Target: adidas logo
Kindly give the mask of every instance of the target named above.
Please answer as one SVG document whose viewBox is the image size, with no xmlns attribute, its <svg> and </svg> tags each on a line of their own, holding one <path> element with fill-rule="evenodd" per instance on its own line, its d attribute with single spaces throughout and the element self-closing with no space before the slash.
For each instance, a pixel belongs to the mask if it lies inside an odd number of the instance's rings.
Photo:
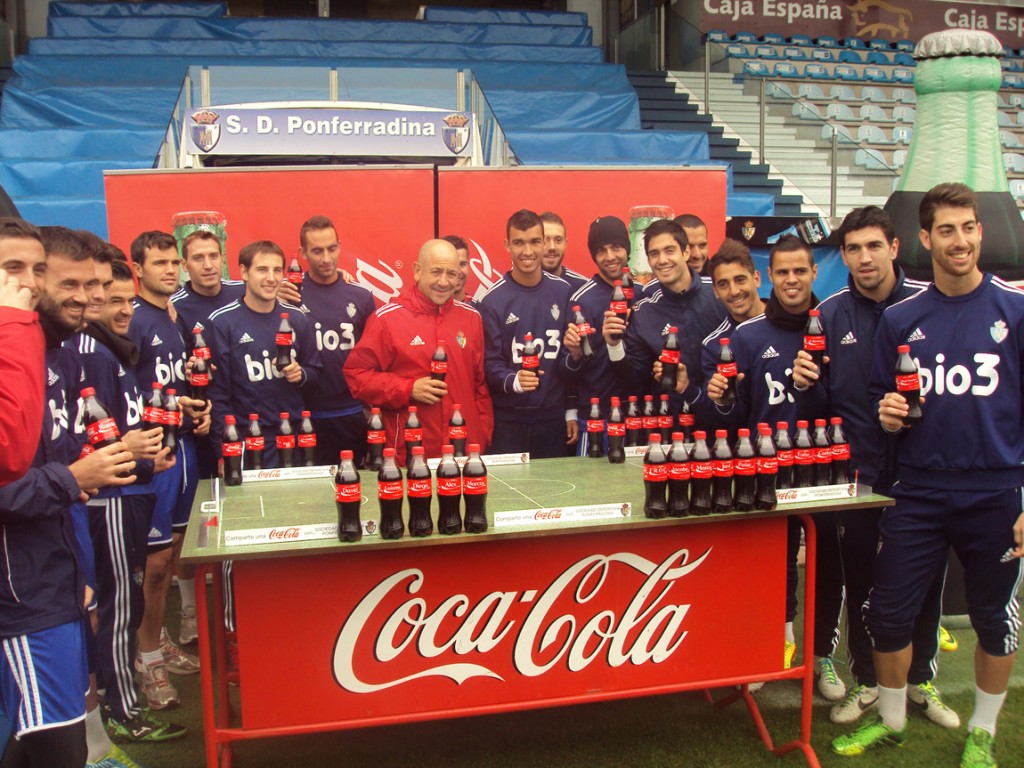
<svg viewBox="0 0 1024 768">
<path fill-rule="evenodd" d="M 158 528 L 152 527 L 148 535 L 150 539 L 156 538 L 160 538 L 164 535 Z"/>
<path fill-rule="evenodd" d="M 158 335 L 154 335 L 154 336 L 151 342 L 151 346 L 158 346 L 162 345 L 162 341 Z"/>
<path fill-rule="evenodd" d="M 410 346 L 424 346 L 425 344 L 419 335 L 416 335 L 410 342 Z"/>
<path fill-rule="evenodd" d="M 913 331 L 907 339 L 908 342 L 918 341 L 925 340 L 926 337 L 919 327 Z"/>
<path fill-rule="evenodd" d="M 238 343 L 242 344 L 243 343 L 249 343 L 253 342 L 253 339 L 246 331 L 240 339 Z"/>
<path fill-rule="evenodd" d="M 118 378 L 123 377 L 127 374 L 126 373 L 122 366 L 119 365 L 118 372 Z"/>
<path fill-rule="evenodd" d="M 52 386 L 59 382 L 59 376 L 52 371 L 53 370 L 48 368 L 48 381 L 47 379 L 48 386 Z"/>
<path fill-rule="evenodd" d="M 769 346 L 769 347 L 762 355 L 762 359 L 767 359 L 776 358 L 780 356 L 773 346 Z"/>
<path fill-rule="evenodd" d="M 1008 563 L 1014 559 L 1014 548 L 1011 547 L 1004 553 L 1000 559 L 1000 563 Z"/>
<path fill-rule="evenodd" d="M 506 319 L 505 323 L 506 325 L 510 324 L 519 323 L 519 318 L 515 314 L 510 312 L 510 313 Z"/>
<path fill-rule="evenodd" d="M 667 336 L 668 335 L 670 331 L 670 327 L 671 327 L 669 323 L 666 323 L 661 332 L 662 337 L 663 336 Z"/>
<path fill-rule="evenodd" d="M 843 345 L 854 344 L 858 342 L 852 331 L 850 331 L 841 339 L 840 344 Z"/>
</svg>

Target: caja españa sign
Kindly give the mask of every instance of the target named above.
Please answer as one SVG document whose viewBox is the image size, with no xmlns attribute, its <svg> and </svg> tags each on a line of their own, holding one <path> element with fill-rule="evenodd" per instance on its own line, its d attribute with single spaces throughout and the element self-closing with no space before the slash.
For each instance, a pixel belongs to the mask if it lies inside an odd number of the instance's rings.
<svg viewBox="0 0 1024 768">
<path fill-rule="evenodd" d="M 614 693 L 781 669 L 784 614 L 785 520 L 768 518 L 731 526 L 703 525 L 488 541 L 456 546 L 400 547 L 317 557 L 235 562 L 239 633 L 244 725 L 330 722 L 354 718 L 427 715 L 456 707 L 506 707 L 569 696 L 608 697 Z M 288 626 L 288 663 L 281 665 L 281 648 L 277 643 L 245 642 L 244 638 L 272 636 Z M 768 638 L 752 652 L 745 639 L 753 632 Z"/>
</svg>

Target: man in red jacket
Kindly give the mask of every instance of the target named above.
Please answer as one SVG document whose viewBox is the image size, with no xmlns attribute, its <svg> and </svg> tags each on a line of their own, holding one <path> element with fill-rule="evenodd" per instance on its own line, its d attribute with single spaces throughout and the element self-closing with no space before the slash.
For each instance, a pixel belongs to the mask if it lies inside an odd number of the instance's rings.
<svg viewBox="0 0 1024 768">
<path fill-rule="evenodd" d="M 401 433 L 411 404 L 417 406 L 422 427 L 424 449 L 428 457 L 439 457 L 455 403 L 460 405 L 466 423 L 468 443 L 479 443 L 484 450 L 490 443 L 493 427 L 493 410 L 484 374 L 484 341 L 481 317 L 473 307 L 452 297 L 461 279 L 455 246 L 444 240 L 430 240 L 422 246 L 413 273 L 415 284 L 405 288 L 399 296 L 376 311 L 368 321 L 362 337 L 349 355 L 342 371 L 354 396 L 369 406 L 380 406 L 386 430 L 386 445 L 396 448 L 400 462 L 404 462 L 405 448 Z M 440 343 L 447 353 L 447 373 L 443 382 L 430 377 L 430 361 Z"/>
</svg>

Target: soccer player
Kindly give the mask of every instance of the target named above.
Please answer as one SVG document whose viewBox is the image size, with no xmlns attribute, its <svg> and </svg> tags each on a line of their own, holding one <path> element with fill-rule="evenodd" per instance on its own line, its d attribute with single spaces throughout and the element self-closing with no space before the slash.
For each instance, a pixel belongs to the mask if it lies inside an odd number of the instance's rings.
<svg viewBox="0 0 1024 768">
<path fill-rule="evenodd" d="M 1024 577 L 1024 517 L 1021 494 L 1024 481 L 1024 410 L 1022 406 L 1024 351 L 1024 293 L 978 268 L 983 234 L 974 191 L 961 183 L 945 183 L 928 190 L 919 205 L 920 241 L 931 252 L 934 282 L 929 288 L 885 310 L 877 330 L 869 396 L 877 404 L 881 428 L 897 435 L 897 482 L 891 491 L 897 503 L 883 513 L 880 525 L 882 544 L 876 561 L 874 584 L 865 610 L 879 686 L 879 718 L 833 741 L 834 752 L 853 756 L 875 746 L 905 742 L 910 727 L 906 720 L 908 671 L 912 660 L 913 622 L 929 589 L 945 568 L 950 545 L 963 563 L 969 614 L 978 639 L 975 660 L 975 704 L 960 765 L 969 768 L 997 765 L 994 752 L 996 725 L 1019 644 L 1020 613 L 1017 592 Z M 894 386 L 897 346 L 907 344 L 919 368 L 924 419 L 908 426 L 908 401 Z"/>
<path fill-rule="evenodd" d="M 490 444 L 493 427 L 492 405 L 484 375 L 484 336 L 480 313 L 469 304 L 454 300 L 453 293 L 460 280 L 458 262 L 454 246 L 446 240 L 429 240 L 422 246 L 413 270 L 415 283 L 405 288 L 400 295 L 377 310 L 367 324 L 365 332 L 345 362 L 344 373 L 354 396 L 368 405 L 380 405 L 388 446 L 396 448 L 399 461 L 405 463 L 405 445 L 401 437 L 408 406 L 416 405 L 422 427 L 423 443 L 427 457 L 439 457 L 454 403 L 461 404 L 469 441 L 479 443 L 483 449 Z M 444 342 L 448 357 L 445 381 L 431 379 L 430 360 L 439 342 Z"/>
<path fill-rule="evenodd" d="M 460 281 L 456 288 L 454 295 L 455 300 L 469 303 L 475 305 L 475 301 L 471 298 L 467 298 L 466 293 L 466 285 L 468 280 L 470 268 L 469 265 L 469 249 L 465 239 L 457 235 L 447 235 L 442 238 L 453 245 L 455 247 L 459 265 Z"/>
<path fill-rule="evenodd" d="M 563 265 L 568 240 L 565 225 L 559 214 L 547 211 L 540 214 L 540 218 L 543 224 L 544 234 L 544 250 L 542 258 L 542 266 L 544 271 L 568 282 L 573 291 L 578 290 L 587 282 L 587 277 Z"/>
<path fill-rule="evenodd" d="M 313 326 L 316 343 L 325 373 L 315 384 L 306 388 L 304 394 L 306 406 L 310 409 L 317 436 L 316 463 L 322 465 L 338 463 L 340 450 L 351 449 L 358 462 L 366 453 L 366 421 L 361 403 L 352 395 L 341 371 L 352 349 L 361 337 L 367 320 L 376 308 L 371 294 L 364 288 L 341 279 L 338 267 L 340 245 L 336 229 L 330 219 L 324 216 L 314 216 L 301 225 L 299 236 L 300 244 L 299 254 L 307 260 L 308 269 L 303 279 L 302 303 Z"/>
<path fill-rule="evenodd" d="M 705 269 L 708 259 L 709 243 L 707 226 L 699 217 L 693 214 L 681 214 L 673 220 L 682 227 L 686 233 L 690 248 L 688 256 L 688 263 L 698 274 L 704 274 Z"/>
<path fill-rule="evenodd" d="M 565 455 L 567 445 L 578 440 L 578 425 L 575 414 L 567 411 L 567 392 L 558 358 L 567 324 L 566 309 L 571 290 L 567 282 L 544 271 L 542 261 L 544 250 L 544 224 L 535 212 L 523 209 L 513 214 L 507 222 L 505 246 L 511 258 L 511 268 L 480 300 L 487 352 L 485 366 L 495 408 L 493 453 L 516 453 L 528 451 L 535 458 L 551 458 Z M 522 368 L 525 335 L 532 334 L 534 345 L 539 348 L 539 368 L 535 371 Z"/>
<path fill-rule="evenodd" d="M 847 287 L 822 301 L 818 308 L 826 331 L 826 365 L 820 372 L 806 352 L 800 350 L 792 368 L 799 399 L 812 387 L 822 388 L 828 395 L 828 413 L 841 417 L 851 452 L 851 470 L 859 474 L 859 481 L 887 495 L 894 481 L 892 474 L 893 443 L 881 429 L 874 405 L 864 397 L 863 373 L 871 368 L 877 326 L 883 309 L 923 291 L 927 284 L 907 279 L 897 263 L 899 243 L 888 215 L 875 205 L 852 210 L 837 231 L 842 257 L 850 273 Z M 861 609 L 867 599 L 874 576 L 874 564 L 878 546 L 878 526 L 882 510 L 839 513 L 840 543 L 848 608 L 847 635 L 851 658 L 851 671 L 856 683 L 829 713 L 833 723 L 852 723 L 877 706 L 878 692 L 871 648 Z M 944 578 L 939 577 L 929 590 L 924 609 L 915 623 L 909 697 L 930 719 L 948 728 L 959 728 L 960 718 L 942 700 L 932 683 L 938 646 L 937 640 Z"/>
</svg>

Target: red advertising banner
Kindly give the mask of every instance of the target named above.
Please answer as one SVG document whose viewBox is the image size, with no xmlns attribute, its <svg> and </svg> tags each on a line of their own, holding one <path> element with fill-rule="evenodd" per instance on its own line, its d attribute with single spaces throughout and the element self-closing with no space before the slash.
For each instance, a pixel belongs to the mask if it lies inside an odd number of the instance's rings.
<svg viewBox="0 0 1024 768">
<path fill-rule="evenodd" d="M 518 209 L 527 208 L 537 212 L 552 211 L 560 215 L 566 225 L 567 243 L 565 265 L 589 277 L 597 271 L 587 249 L 587 236 L 590 224 L 598 216 L 616 215 L 629 225 L 631 210 L 637 207 L 670 209 L 676 215 L 692 212 L 708 224 L 710 253 L 720 245 L 725 235 L 727 177 L 725 167 L 676 169 L 544 168 L 482 169 L 441 168 L 438 172 L 438 226 L 440 235 L 457 234 L 467 240 L 471 247 L 470 260 L 471 273 L 467 287 L 467 296 L 478 296 L 500 278 L 511 265 L 504 245 L 507 218 Z"/>
<path fill-rule="evenodd" d="M 785 518 L 770 518 L 743 522 L 602 532 L 484 542 L 462 547 L 428 546 L 311 557 L 237 561 L 234 566 L 243 721 L 246 728 L 428 717 L 457 709 L 504 710 L 558 703 L 565 697 L 598 699 L 700 683 L 781 670 L 785 591 Z M 287 627 L 286 648 L 265 639 L 279 637 Z"/>
</svg>

